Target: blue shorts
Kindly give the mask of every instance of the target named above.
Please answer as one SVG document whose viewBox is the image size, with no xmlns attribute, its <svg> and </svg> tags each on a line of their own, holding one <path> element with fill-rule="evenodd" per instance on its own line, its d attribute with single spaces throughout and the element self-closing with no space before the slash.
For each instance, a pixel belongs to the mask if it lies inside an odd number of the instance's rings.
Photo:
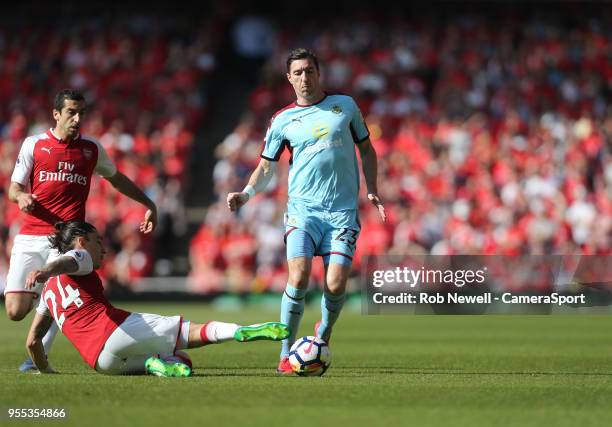
<svg viewBox="0 0 612 427">
<path fill-rule="evenodd" d="M 285 216 L 285 239 L 288 260 L 299 257 L 311 258 L 315 256 L 322 256 L 325 264 L 334 263 L 344 265 L 351 265 L 361 227 L 359 221 L 357 210 L 335 211 L 320 210 L 300 205 L 289 203 L 287 212 Z"/>
</svg>

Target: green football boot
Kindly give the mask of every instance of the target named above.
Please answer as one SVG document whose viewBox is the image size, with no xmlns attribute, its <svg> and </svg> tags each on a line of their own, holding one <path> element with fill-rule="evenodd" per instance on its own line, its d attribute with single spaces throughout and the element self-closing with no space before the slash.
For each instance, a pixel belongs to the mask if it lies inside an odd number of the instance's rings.
<svg viewBox="0 0 612 427">
<path fill-rule="evenodd" d="M 290 328 L 285 324 L 277 322 L 268 322 L 266 323 L 244 326 L 238 328 L 234 335 L 234 340 L 241 342 L 247 342 L 261 340 L 266 340 L 279 341 L 288 338 L 290 334 Z"/>
<path fill-rule="evenodd" d="M 186 364 L 179 362 L 166 362 L 157 357 L 153 356 L 146 360 L 145 365 L 145 369 L 147 374 L 163 377 L 189 377 L 192 372 L 191 368 Z"/>
</svg>

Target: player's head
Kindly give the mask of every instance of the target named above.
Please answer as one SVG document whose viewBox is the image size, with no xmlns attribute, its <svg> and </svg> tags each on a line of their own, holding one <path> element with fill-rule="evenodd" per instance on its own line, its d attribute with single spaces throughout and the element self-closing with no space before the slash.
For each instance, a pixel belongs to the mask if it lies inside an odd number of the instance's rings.
<svg viewBox="0 0 612 427">
<path fill-rule="evenodd" d="M 99 268 L 106 252 L 102 243 L 101 237 L 94 226 L 84 221 L 70 221 L 66 222 L 57 222 L 55 225 L 56 232 L 49 236 L 49 240 L 52 248 L 57 249 L 59 253 L 63 254 L 73 249 L 82 249 L 87 250 L 91 257 L 93 262 L 94 269 Z"/>
<path fill-rule="evenodd" d="M 287 70 L 287 78 L 293 87 L 297 97 L 302 98 L 308 101 L 314 101 L 322 95 L 322 91 L 320 83 L 320 75 L 318 59 L 312 51 L 304 48 L 297 48 L 292 50 L 287 58 L 286 64 Z"/>
<path fill-rule="evenodd" d="M 54 105 L 53 116 L 56 121 L 56 125 L 55 130 L 61 138 L 73 139 L 78 135 L 83 117 L 85 112 L 86 104 L 85 99 L 82 93 L 78 91 L 69 89 L 64 89 L 57 94 L 55 98 Z"/>
</svg>

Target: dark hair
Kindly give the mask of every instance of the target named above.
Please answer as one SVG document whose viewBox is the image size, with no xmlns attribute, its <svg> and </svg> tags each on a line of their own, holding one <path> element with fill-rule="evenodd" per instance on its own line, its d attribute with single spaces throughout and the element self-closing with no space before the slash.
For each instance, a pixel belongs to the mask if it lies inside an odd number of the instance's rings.
<svg viewBox="0 0 612 427">
<path fill-rule="evenodd" d="M 96 231 L 96 228 L 91 224 L 84 221 L 69 221 L 67 222 L 57 222 L 54 226 L 56 230 L 54 234 L 48 236 L 48 239 L 52 248 L 56 249 L 62 254 L 74 248 L 74 239 L 79 236 L 87 237 L 89 233 Z"/>
<path fill-rule="evenodd" d="M 71 100 L 81 102 L 85 101 L 84 95 L 80 91 L 69 89 L 63 89 L 55 95 L 54 105 L 54 109 L 60 113 L 65 104 L 65 100 Z"/>
<path fill-rule="evenodd" d="M 315 54 L 311 50 L 304 48 L 296 48 L 291 50 L 287 58 L 286 63 L 287 72 L 290 72 L 291 63 L 295 60 L 306 59 L 311 59 L 314 63 L 317 70 L 319 70 L 319 64 L 318 59 Z"/>
</svg>

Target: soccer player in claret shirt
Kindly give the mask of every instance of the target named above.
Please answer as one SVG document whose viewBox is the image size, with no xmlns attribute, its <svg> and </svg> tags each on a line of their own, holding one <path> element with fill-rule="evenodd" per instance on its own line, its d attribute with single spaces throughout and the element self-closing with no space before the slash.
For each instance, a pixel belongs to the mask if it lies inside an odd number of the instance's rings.
<svg viewBox="0 0 612 427">
<path fill-rule="evenodd" d="M 330 339 L 333 326 L 340 314 L 345 298 L 345 290 L 360 229 L 358 214 L 359 172 L 355 147 L 359 150 L 367 188 L 367 197 L 378 210 L 382 221 L 386 219 L 385 210 L 378 196 L 377 183 L 377 157 L 369 139 L 369 132 L 358 107 L 351 96 L 326 94 L 321 87 L 318 58 L 309 50 L 300 48 L 292 51 L 286 60 L 287 78 L 295 91 L 296 101 L 279 111 L 273 116 L 265 138 L 265 144 L 259 165 L 250 177 L 248 184 L 242 192 L 230 193 L 227 198 L 228 206 L 233 212 L 266 187 L 274 172 L 276 163 L 286 147 L 291 154 L 288 188 L 289 197 L 285 225 L 285 234 L 289 276 L 281 304 L 281 322 L 288 324 L 293 332 L 290 337 L 282 342 L 278 372 L 283 374 L 292 372 L 287 356 L 295 337 L 304 308 L 304 299 L 307 291 L 313 256 L 323 256 L 325 275 L 324 292 L 321 303 L 322 320 L 315 325 L 315 335 L 326 341 Z"/>
<path fill-rule="evenodd" d="M 81 93 L 67 89 L 59 92 L 55 98 L 53 113 L 56 126 L 44 133 L 26 138 L 21 147 L 11 179 L 8 196 L 26 215 L 19 234 L 14 238 L 6 287 L 4 291 L 7 316 L 12 320 L 20 321 L 29 313 L 40 294 L 42 284 L 29 289 L 25 288 L 26 276 L 30 271 L 40 268 L 57 254 L 50 248 L 47 235 L 54 231 L 54 224 L 59 221 L 83 220 L 93 172 L 109 181 L 120 192 L 148 208 L 139 229 L 144 233 L 151 233 L 157 222 L 157 212 L 155 204 L 127 177 L 117 170 L 100 143 L 95 139 L 80 135 L 80 129 L 86 109 L 85 99 Z M 44 350 L 48 353 L 58 329 L 54 326 L 43 340 Z M 20 366 L 21 371 L 36 369 L 30 359 Z"/>
<path fill-rule="evenodd" d="M 183 320 L 182 316 L 167 317 L 153 314 L 132 313 L 113 307 L 104 295 L 102 283 L 95 270 L 100 267 L 105 251 L 99 234 L 91 224 L 81 221 L 57 222 L 55 233 L 49 237 L 51 247 L 57 250 L 61 255 L 43 268 L 29 272 L 25 287 L 32 288 L 38 283 L 45 283 L 27 341 L 27 347 L 33 361 L 41 373 L 55 373 L 48 363 L 41 341 L 54 319 L 60 329 L 81 355 L 86 363 L 98 372 L 106 374 L 154 374 L 160 376 L 188 376 L 192 373 L 190 367 L 184 363 L 167 361 L 166 356 L 174 355 L 179 350 L 232 340 L 243 342 L 259 340 L 281 340 L 289 335 L 288 326 L 277 322 L 272 322 L 247 326 L 213 321 L 203 324 Z"/>
</svg>

